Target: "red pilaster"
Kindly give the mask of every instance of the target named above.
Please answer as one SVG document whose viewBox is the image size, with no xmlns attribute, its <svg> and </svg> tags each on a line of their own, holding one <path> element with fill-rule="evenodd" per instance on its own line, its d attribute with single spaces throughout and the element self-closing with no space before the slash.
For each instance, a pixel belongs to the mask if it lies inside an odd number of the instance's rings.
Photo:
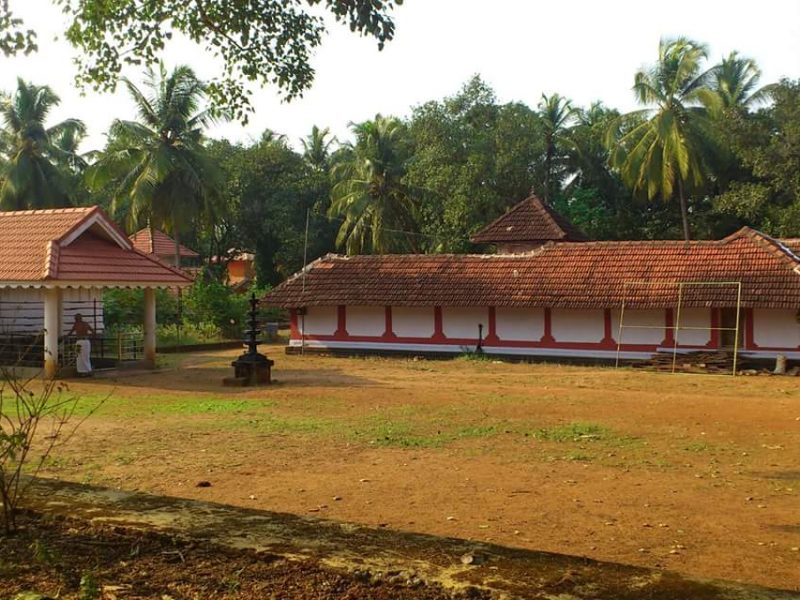
<svg viewBox="0 0 800 600">
<path fill-rule="evenodd" d="M 612 328 L 612 318 L 611 309 L 604 309 L 604 336 L 601 342 L 602 345 L 611 347 L 616 345 L 613 337 Z"/>
<path fill-rule="evenodd" d="M 754 317 L 752 308 L 745 308 L 744 311 L 744 345 L 746 349 L 757 349 L 758 345 L 755 343 L 754 334 Z"/>
<path fill-rule="evenodd" d="M 337 329 L 333 336 L 340 338 L 348 337 L 348 333 L 346 329 L 346 305 L 339 305 L 337 308 Z"/>
<path fill-rule="evenodd" d="M 488 308 L 488 333 L 483 341 L 490 343 L 495 343 L 499 342 L 496 330 L 496 310 L 493 306 Z"/>
<path fill-rule="evenodd" d="M 711 332 L 710 341 L 707 346 L 710 348 L 720 348 L 721 344 L 721 337 L 719 328 L 720 326 L 720 309 L 716 308 L 712 308 L 711 311 L 710 320 Z"/>
<path fill-rule="evenodd" d="M 384 338 L 390 339 L 397 338 L 393 331 L 392 316 L 392 306 L 385 306 L 385 330 L 383 334 Z"/>
<path fill-rule="evenodd" d="M 434 329 L 433 340 L 438 341 L 443 341 L 446 339 L 443 330 L 443 326 L 442 307 L 436 306 L 434 309 Z"/>
<path fill-rule="evenodd" d="M 298 323 L 298 314 L 296 309 L 290 309 L 290 339 L 299 339 L 301 336 Z"/>
<path fill-rule="evenodd" d="M 552 344 L 556 342 L 552 334 L 552 325 L 551 308 L 544 308 L 544 334 L 541 339 L 541 343 L 546 344 Z"/>
<path fill-rule="evenodd" d="M 673 308 L 667 308 L 665 311 L 665 337 L 661 345 L 665 347 L 674 347 L 675 343 L 674 330 L 675 324 Z"/>
</svg>

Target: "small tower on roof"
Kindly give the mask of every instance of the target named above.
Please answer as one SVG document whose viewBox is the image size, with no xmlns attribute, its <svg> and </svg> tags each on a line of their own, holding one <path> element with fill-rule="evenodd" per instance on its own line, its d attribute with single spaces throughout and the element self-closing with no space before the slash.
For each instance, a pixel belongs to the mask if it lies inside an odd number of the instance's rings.
<svg viewBox="0 0 800 600">
<path fill-rule="evenodd" d="M 495 243 L 498 253 L 522 253 L 534 250 L 549 242 L 584 242 L 588 239 L 581 231 L 546 203 L 533 195 L 512 207 L 503 215 L 473 235 L 470 239 L 473 243 Z"/>
</svg>

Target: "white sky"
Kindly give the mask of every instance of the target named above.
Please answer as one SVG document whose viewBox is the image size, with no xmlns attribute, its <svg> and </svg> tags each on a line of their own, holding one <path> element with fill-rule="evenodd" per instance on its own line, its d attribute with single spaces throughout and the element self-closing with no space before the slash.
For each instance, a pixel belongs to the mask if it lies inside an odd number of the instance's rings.
<svg viewBox="0 0 800 600">
<path fill-rule="evenodd" d="M 330 127 L 342 140 L 348 137 L 348 122 L 367 119 L 379 113 L 405 116 L 413 106 L 454 93 L 476 72 L 495 88 L 500 101 L 521 100 L 534 107 L 542 93 L 558 92 L 583 106 L 597 99 L 625 111 L 634 107 L 630 89 L 636 69 L 655 60 L 659 38 L 685 35 L 710 45 L 712 62 L 734 49 L 757 60 L 763 71 L 763 84 L 783 77 L 800 78 L 800 0 L 671 0 L 659 3 L 646 0 L 573 0 L 569 2 L 547 2 L 531 0 L 407 0 L 395 13 L 398 36 L 380 53 L 374 41 L 352 35 L 346 27 L 334 25 L 314 58 L 316 81 L 303 98 L 284 104 L 272 88 L 257 91 L 253 99 L 256 111 L 246 129 L 235 123 L 218 126 L 210 134 L 237 140 L 256 138 L 267 127 L 289 136 L 294 145 L 316 124 Z M 55 38 L 63 28 L 63 15 L 46 0 L 10 0 L 13 9 L 40 33 L 38 54 L 11 59 L 0 56 L 0 89 L 11 91 L 18 75 L 37 83 L 50 85 L 63 99 L 52 120 L 73 116 L 85 121 L 91 133 L 84 149 L 100 148 L 104 143 L 104 134 L 113 118 L 133 118 L 133 108 L 123 92 L 104 96 L 88 90 L 84 96 L 74 85 L 73 49 Z M 214 75 L 213 60 L 186 41 L 168 45 L 167 65 L 190 64 L 202 78 Z M 125 74 L 137 81 L 140 74 L 133 70 Z"/>
</svg>

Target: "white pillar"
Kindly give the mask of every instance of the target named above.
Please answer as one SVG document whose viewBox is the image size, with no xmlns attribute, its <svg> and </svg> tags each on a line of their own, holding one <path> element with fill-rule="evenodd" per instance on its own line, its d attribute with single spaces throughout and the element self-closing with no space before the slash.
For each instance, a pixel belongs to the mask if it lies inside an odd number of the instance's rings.
<svg viewBox="0 0 800 600">
<path fill-rule="evenodd" d="M 60 321 L 60 288 L 46 288 L 44 293 L 44 375 L 48 378 L 54 378 L 58 372 L 58 345 Z"/>
<path fill-rule="evenodd" d="M 155 290 L 152 288 L 145 288 L 144 293 L 144 351 L 145 361 L 151 366 L 155 366 L 156 354 L 156 309 Z"/>
</svg>

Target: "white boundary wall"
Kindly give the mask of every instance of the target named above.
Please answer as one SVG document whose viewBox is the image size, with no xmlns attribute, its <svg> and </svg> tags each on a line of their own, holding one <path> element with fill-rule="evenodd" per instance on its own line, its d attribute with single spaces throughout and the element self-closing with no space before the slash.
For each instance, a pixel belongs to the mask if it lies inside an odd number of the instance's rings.
<svg viewBox="0 0 800 600">
<path fill-rule="evenodd" d="M 478 340 L 479 332 L 479 324 L 483 326 L 482 335 L 484 339 L 488 334 L 488 308 L 442 307 L 442 326 L 445 337 L 459 339 Z"/>
<path fill-rule="evenodd" d="M 428 338 L 433 336 L 435 328 L 433 307 L 392 307 L 392 326 L 393 332 L 397 337 L 418 338 Z"/>
<path fill-rule="evenodd" d="M 495 311 L 496 333 L 500 340 L 515 341 L 539 341 L 544 334 L 544 309 L 538 308 L 512 308 L 498 307 Z"/>
<path fill-rule="evenodd" d="M 382 336 L 385 331 L 386 320 L 385 319 L 385 307 L 379 306 L 348 306 L 346 310 L 346 329 L 349 335 L 354 336 Z"/>
<path fill-rule="evenodd" d="M 604 310 L 554 309 L 551 312 L 551 330 L 553 338 L 558 342 L 595 343 L 602 341 L 605 331 Z"/>
<path fill-rule="evenodd" d="M 797 349 L 800 344 L 800 325 L 797 320 L 795 311 L 786 310 L 753 309 L 753 331 L 755 344 L 762 347 L 787 348 Z"/>
<path fill-rule="evenodd" d="M 337 307 L 333 306 L 315 306 L 307 308 L 305 316 L 298 316 L 298 324 L 300 331 L 306 335 L 333 335 L 337 329 L 338 321 L 338 316 Z M 305 325 L 305 331 L 302 330 Z"/>
</svg>

